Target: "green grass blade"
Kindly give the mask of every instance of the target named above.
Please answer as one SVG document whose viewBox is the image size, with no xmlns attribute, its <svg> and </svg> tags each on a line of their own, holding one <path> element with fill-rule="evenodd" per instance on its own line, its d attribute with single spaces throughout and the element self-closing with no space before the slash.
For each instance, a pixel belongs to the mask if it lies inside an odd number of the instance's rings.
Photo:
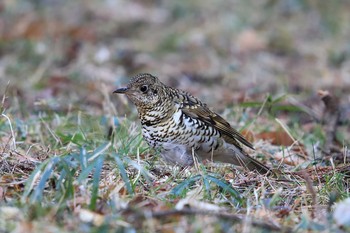
<svg viewBox="0 0 350 233">
<path fill-rule="evenodd" d="M 51 159 L 50 160 L 46 166 L 44 172 L 43 172 L 40 180 L 38 185 L 35 189 L 33 194 L 31 197 L 31 202 L 39 202 L 42 200 L 42 196 L 47 182 L 53 172 L 55 168 L 55 166 L 60 160 L 60 158 L 59 157 L 55 157 Z"/>
<path fill-rule="evenodd" d="M 70 163 L 69 163 L 67 159 L 62 159 L 59 165 L 61 169 L 60 170 L 60 175 L 57 182 L 56 193 L 56 199 L 60 199 L 62 200 L 71 197 L 73 197 L 74 193 L 74 187 L 73 183 L 74 179 L 74 175 L 76 171 L 74 164 Z"/>
<path fill-rule="evenodd" d="M 106 142 L 108 143 L 105 143 L 100 146 L 95 150 L 94 151 L 91 155 L 88 156 L 88 161 L 91 161 L 95 159 L 108 149 L 111 145 L 111 142 Z"/>
<path fill-rule="evenodd" d="M 126 186 L 126 188 L 129 194 L 134 194 L 134 192 L 129 178 L 127 174 L 126 170 L 122 161 L 120 157 L 115 153 L 114 152 L 113 156 L 116 162 L 121 176 Z"/>
<path fill-rule="evenodd" d="M 77 179 L 79 183 L 83 183 L 81 182 L 87 179 L 89 175 L 95 167 L 97 162 L 98 162 L 98 158 L 97 160 L 95 160 L 89 164 L 83 169 L 82 170 L 80 174 Z"/>
<path fill-rule="evenodd" d="M 282 94 L 281 96 L 277 97 L 276 98 L 271 100 L 270 104 L 275 104 L 280 102 L 287 98 L 289 96 L 286 94 Z"/>
<path fill-rule="evenodd" d="M 23 195 L 22 196 L 21 201 L 24 203 L 30 194 L 33 189 L 33 188 L 38 177 L 41 175 L 42 171 L 44 168 L 49 162 L 49 160 L 47 160 L 43 162 L 38 166 L 36 168 L 31 174 L 26 183 Z"/>
<path fill-rule="evenodd" d="M 207 175 L 206 178 L 210 180 L 216 184 L 218 186 L 223 189 L 224 192 L 228 192 L 239 204 L 242 204 L 242 198 L 239 192 L 234 189 L 230 184 L 215 177 L 210 175 Z"/>
<path fill-rule="evenodd" d="M 95 167 L 99 160 L 95 158 L 103 157 L 102 153 L 108 149 L 110 147 L 111 143 L 109 142 L 98 147 L 95 151 L 90 154 L 86 153 L 86 151 L 84 147 L 81 148 L 80 153 L 79 159 L 82 169 L 81 167 L 81 172 L 78 178 L 78 182 L 80 183 L 88 177 L 91 172 Z"/>
<path fill-rule="evenodd" d="M 80 150 L 79 156 L 79 160 L 81 165 L 82 170 L 84 170 L 87 166 L 87 154 L 86 149 L 85 147 L 81 147 Z"/>
<path fill-rule="evenodd" d="M 211 199 L 211 191 L 210 184 L 207 178 L 207 175 L 206 175 L 202 177 L 204 178 L 203 179 L 204 189 L 208 197 L 208 199 Z"/>
<path fill-rule="evenodd" d="M 201 176 L 203 175 L 196 175 L 194 176 L 189 178 L 185 180 L 179 184 L 170 191 L 170 194 L 176 196 L 180 196 L 184 195 L 184 192 L 186 188 L 189 188 L 193 183 L 203 177 Z"/>
<path fill-rule="evenodd" d="M 126 158 L 128 164 L 138 170 L 141 174 L 146 180 L 149 183 L 151 183 L 151 179 L 152 175 L 149 172 L 149 171 L 139 164 L 134 161 L 133 161 L 128 158 Z"/>
<path fill-rule="evenodd" d="M 91 197 L 90 205 L 89 206 L 90 210 L 95 210 L 98 196 L 99 183 L 102 169 L 104 161 L 104 156 L 99 156 L 95 164 L 95 170 L 93 176 L 92 186 Z"/>
</svg>

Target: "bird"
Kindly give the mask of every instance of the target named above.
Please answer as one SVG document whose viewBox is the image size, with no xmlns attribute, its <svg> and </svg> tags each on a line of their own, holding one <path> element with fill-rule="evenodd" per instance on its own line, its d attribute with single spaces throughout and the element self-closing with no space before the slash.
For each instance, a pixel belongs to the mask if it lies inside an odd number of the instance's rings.
<svg viewBox="0 0 350 233">
<path fill-rule="evenodd" d="M 250 171 L 255 171 L 261 174 L 271 173 L 271 169 L 252 157 L 243 149 L 242 145 L 254 150 L 253 145 L 246 139 L 225 120 L 218 114 L 208 108 L 208 106 L 197 98 L 185 91 L 168 86 L 163 83 L 155 76 L 148 73 L 141 73 L 131 78 L 128 84 L 124 87 L 116 89 L 113 93 L 121 94 L 125 94 L 136 107 L 142 127 L 142 134 L 144 139 L 150 147 L 160 152 L 160 156 L 168 163 L 184 167 L 188 167 L 193 165 L 196 159 L 200 161 L 210 160 L 216 162 L 227 163 L 242 167 Z"/>
</svg>

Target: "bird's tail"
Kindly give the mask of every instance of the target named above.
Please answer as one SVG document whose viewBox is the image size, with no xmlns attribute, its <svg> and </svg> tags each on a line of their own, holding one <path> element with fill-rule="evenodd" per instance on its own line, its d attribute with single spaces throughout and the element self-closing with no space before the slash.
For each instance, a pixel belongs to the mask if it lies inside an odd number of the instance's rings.
<svg viewBox="0 0 350 233">
<path fill-rule="evenodd" d="M 257 160 L 248 155 L 247 153 L 240 148 L 233 146 L 234 147 L 230 149 L 233 149 L 234 153 L 233 159 L 230 162 L 236 165 L 241 166 L 251 171 L 256 171 L 261 174 L 264 174 L 273 173 L 272 169 L 271 169 Z"/>
<path fill-rule="evenodd" d="M 246 163 L 245 161 L 244 166 L 245 167 L 250 170 L 255 170 L 261 174 L 273 173 L 272 172 L 272 170 L 265 165 L 260 162 L 257 160 L 251 157 L 247 154 L 245 156 Z"/>
</svg>

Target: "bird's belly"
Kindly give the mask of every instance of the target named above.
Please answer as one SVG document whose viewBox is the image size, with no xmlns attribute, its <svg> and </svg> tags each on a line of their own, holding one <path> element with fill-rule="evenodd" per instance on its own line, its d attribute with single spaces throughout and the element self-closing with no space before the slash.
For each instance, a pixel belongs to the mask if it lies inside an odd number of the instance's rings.
<svg viewBox="0 0 350 233">
<path fill-rule="evenodd" d="M 192 151 L 192 150 L 210 153 L 211 151 L 215 150 L 219 147 L 221 143 L 220 134 L 217 130 L 198 120 L 187 116 L 182 114 L 180 117 L 175 117 L 171 118 L 167 121 L 159 124 L 148 126 L 144 125 L 142 129 L 144 139 L 145 139 L 150 146 L 157 149 L 161 149 L 165 147 L 170 144 L 181 145 L 185 146 L 188 151 Z"/>
</svg>

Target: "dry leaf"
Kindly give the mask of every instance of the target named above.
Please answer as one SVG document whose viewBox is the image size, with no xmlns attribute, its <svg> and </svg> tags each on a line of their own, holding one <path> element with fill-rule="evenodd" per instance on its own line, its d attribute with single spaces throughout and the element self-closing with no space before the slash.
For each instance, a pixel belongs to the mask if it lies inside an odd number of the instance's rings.
<svg viewBox="0 0 350 233">
<path fill-rule="evenodd" d="M 267 140 L 265 141 L 270 141 L 272 145 L 288 146 L 292 145 L 294 143 L 293 139 L 284 131 L 280 130 L 279 131 L 263 132 L 256 135 L 254 136 L 258 139 Z"/>
<path fill-rule="evenodd" d="M 190 207 L 196 209 L 201 210 L 214 211 L 218 211 L 223 210 L 222 208 L 217 205 L 205 202 L 194 200 L 196 199 L 182 199 L 176 204 L 175 209 L 180 210 Z"/>
<path fill-rule="evenodd" d="M 78 212 L 80 220 L 84 222 L 91 223 L 96 226 L 101 226 L 103 224 L 104 220 L 104 216 L 100 214 L 93 212 L 89 210 L 84 209 L 80 209 Z"/>
<path fill-rule="evenodd" d="M 268 141 L 272 144 L 274 145 L 287 146 L 291 146 L 294 142 L 293 140 L 285 131 L 281 130 L 266 132 L 262 132 L 257 134 L 253 134 L 251 131 L 243 130 L 241 133 L 248 141 L 253 142 L 260 139 L 263 140 Z"/>
</svg>

